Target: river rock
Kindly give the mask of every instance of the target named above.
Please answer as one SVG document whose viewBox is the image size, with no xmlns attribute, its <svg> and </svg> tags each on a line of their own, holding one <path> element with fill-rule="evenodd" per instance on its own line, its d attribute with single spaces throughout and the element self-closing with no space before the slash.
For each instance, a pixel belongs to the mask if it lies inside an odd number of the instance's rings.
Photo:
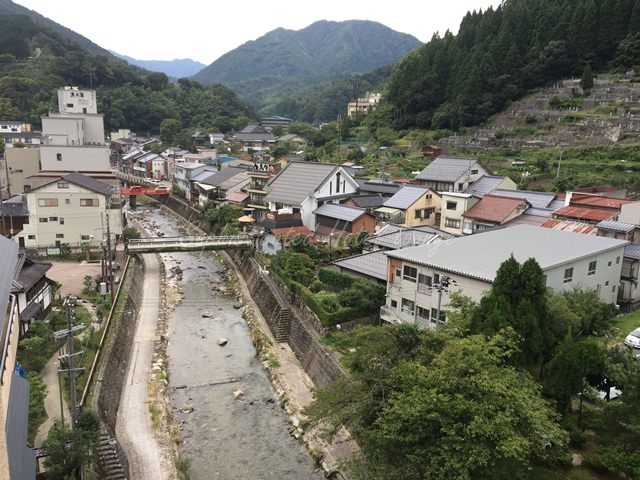
<svg viewBox="0 0 640 480">
<path fill-rule="evenodd" d="M 244 392 L 240 389 L 236 390 L 233 393 L 235 399 L 241 399 L 244 394 Z"/>
<path fill-rule="evenodd" d="M 220 346 L 225 346 L 227 343 L 227 339 L 225 338 L 220 338 L 217 340 L 217 344 Z"/>
<path fill-rule="evenodd" d="M 208 318 L 212 317 L 212 316 L 211 312 L 206 311 L 202 313 L 202 317 L 204 318 Z"/>
</svg>

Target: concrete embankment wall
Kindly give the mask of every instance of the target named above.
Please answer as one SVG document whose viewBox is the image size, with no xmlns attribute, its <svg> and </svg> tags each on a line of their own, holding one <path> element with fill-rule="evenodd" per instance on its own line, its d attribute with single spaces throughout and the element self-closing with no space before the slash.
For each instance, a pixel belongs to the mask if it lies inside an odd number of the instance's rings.
<svg viewBox="0 0 640 480">
<path fill-rule="evenodd" d="M 323 328 L 319 319 L 304 303 L 297 295 L 293 294 L 275 277 L 260 270 L 259 265 L 243 250 L 230 250 L 229 255 L 241 273 L 261 313 L 277 341 L 287 343 L 295 354 L 309 377 L 317 387 L 324 387 L 344 375 L 344 371 L 331 351 L 318 340 Z M 170 197 L 165 204 L 168 208 L 207 233 L 215 234 L 215 227 L 199 215 L 198 211 L 187 205 L 176 197 Z"/>
<path fill-rule="evenodd" d="M 111 436 L 115 438 L 117 415 L 129 364 L 137 322 L 138 307 L 142 296 L 142 290 L 144 279 L 144 271 L 142 263 L 136 260 L 131 262 L 129 266 L 133 273 L 127 296 L 122 313 L 119 318 L 115 319 L 115 328 L 112 338 L 112 342 L 105 354 L 102 369 L 100 373 L 96 398 L 97 407 L 103 421 Z M 129 471 L 127 458 L 122 449 L 118 448 L 118 458 L 125 471 Z"/>
</svg>

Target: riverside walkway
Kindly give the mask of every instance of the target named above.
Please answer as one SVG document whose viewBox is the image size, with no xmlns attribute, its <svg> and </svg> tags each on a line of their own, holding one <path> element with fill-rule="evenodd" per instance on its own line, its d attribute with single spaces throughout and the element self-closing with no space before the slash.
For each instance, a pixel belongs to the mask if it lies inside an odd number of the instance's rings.
<svg viewBox="0 0 640 480">
<path fill-rule="evenodd" d="M 161 237 L 153 237 L 128 240 L 126 244 L 126 250 L 128 254 L 141 253 L 155 253 L 193 251 L 220 250 L 234 248 L 244 248 L 253 246 L 253 238 L 248 235 L 214 236 L 203 235 L 201 236 Z"/>
</svg>

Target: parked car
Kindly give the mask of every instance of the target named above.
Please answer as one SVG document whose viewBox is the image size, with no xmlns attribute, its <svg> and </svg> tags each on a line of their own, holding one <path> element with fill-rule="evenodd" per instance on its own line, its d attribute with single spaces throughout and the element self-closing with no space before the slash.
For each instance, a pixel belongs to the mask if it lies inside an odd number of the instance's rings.
<svg viewBox="0 0 640 480">
<path fill-rule="evenodd" d="M 640 327 L 636 328 L 632 332 L 627 335 L 624 341 L 625 345 L 626 345 L 633 348 L 640 349 Z"/>
</svg>

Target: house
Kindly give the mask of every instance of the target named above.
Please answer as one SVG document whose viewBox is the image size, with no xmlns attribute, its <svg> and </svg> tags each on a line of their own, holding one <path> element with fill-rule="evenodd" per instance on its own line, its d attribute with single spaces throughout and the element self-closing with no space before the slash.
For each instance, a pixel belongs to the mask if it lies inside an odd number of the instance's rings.
<svg viewBox="0 0 640 480">
<path fill-rule="evenodd" d="M 29 218 L 29 214 L 26 202 L 26 199 L 24 195 L 17 195 L 8 200 L 4 200 L 0 205 L 0 212 L 3 222 L 0 228 L 2 228 L 1 235 L 12 239 L 14 234 L 20 232 L 23 228 L 24 223 L 28 222 Z"/>
<path fill-rule="evenodd" d="M 347 116 L 354 118 L 360 115 L 364 115 L 375 109 L 377 105 L 380 101 L 382 97 L 382 94 L 378 92 L 366 92 L 363 97 L 358 98 L 354 101 L 349 102 L 347 106 Z"/>
<path fill-rule="evenodd" d="M 4 198 L 23 193 L 24 191 L 24 179 L 32 175 L 34 175 L 40 171 L 40 150 L 37 148 L 7 148 L 5 151 L 5 160 L 4 171 L 0 171 L 1 184 L 7 186 L 8 193 Z M 6 178 L 8 175 L 8 183 Z"/>
<path fill-rule="evenodd" d="M 192 197 L 192 192 L 199 193 L 196 188 L 192 188 L 192 183 L 198 175 L 204 172 L 215 173 L 218 169 L 212 166 L 198 163 L 192 163 L 184 162 L 175 164 L 175 168 L 174 187 L 183 193 L 188 201 L 196 201 L 199 199 Z"/>
<path fill-rule="evenodd" d="M 260 124 L 266 131 L 270 132 L 277 127 L 281 127 L 285 133 L 286 132 L 293 120 L 292 119 L 280 116 L 270 116 L 261 118 Z"/>
<path fill-rule="evenodd" d="M 50 113 L 42 118 L 43 142 L 40 148 L 41 170 L 70 171 L 105 171 L 111 169 L 110 158 L 110 149 L 105 140 L 103 115 L 97 113 L 96 92 L 92 90 L 80 89 L 76 87 L 66 87 L 58 90 L 58 97 L 59 113 Z"/>
<path fill-rule="evenodd" d="M 375 212 L 381 224 L 393 223 L 410 227 L 420 225 L 440 225 L 441 195 L 427 187 L 423 187 L 406 185 L 398 190 L 392 197 L 385 201 L 382 207 L 376 209 Z"/>
<path fill-rule="evenodd" d="M 40 132 L 36 132 L 32 131 L 32 126 L 31 124 L 18 121 L 0 121 L 0 137 L 4 138 L 5 144 L 8 149 L 12 147 L 14 143 L 22 143 L 26 145 L 39 145 L 41 137 Z"/>
<path fill-rule="evenodd" d="M 239 132 L 235 133 L 232 137 L 233 140 L 240 142 L 243 151 L 248 152 L 270 148 L 276 146 L 277 141 L 275 136 L 261 124 L 255 123 L 250 123 Z"/>
<path fill-rule="evenodd" d="M 621 222 L 619 221 L 603 221 L 596 224 L 597 231 L 597 235 L 617 239 L 626 240 L 634 244 L 640 244 L 640 225 Z"/>
<path fill-rule="evenodd" d="M 440 156 L 436 158 L 415 177 L 416 182 L 421 185 L 430 187 L 432 190 L 440 192 L 464 192 L 472 184 L 483 176 L 490 174 L 480 163 L 476 158 L 464 158 Z"/>
<path fill-rule="evenodd" d="M 196 179 L 193 183 L 199 192 L 199 203 L 202 208 L 208 203 L 214 203 L 219 204 L 225 201 L 228 195 L 239 192 L 248 185 L 251 180 L 246 169 L 238 167 L 229 167 L 214 173 L 204 172 L 201 175 L 205 177 L 201 179 Z"/>
<path fill-rule="evenodd" d="M 269 211 L 269 204 L 266 198 L 268 193 L 267 186 L 277 173 L 279 173 L 287 162 L 271 161 L 271 157 L 267 158 L 256 159 L 252 167 L 247 171 L 250 181 L 247 190 L 249 197 L 247 207 L 252 210 L 255 221 L 260 225 Z"/>
<path fill-rule="evenodd" d="M 341 272 L 386 284 L 387 272 L 387 251 L 412 246 L 438 242 L 449 236 L 430 227 L 405 228 L 401 226 L 388 224 L 377 233 L 365 239 L 362 254 L 356 255 L 338 260 L 333 263 Z"/>
<path fill-rule="evenodd" d="M 51 176 L 25 194 L 29 217 L 22 230 L 13 237 L 21 248 L 33 248 L 60 247 L 63 243 L 73 247 L 79 247 L 84 245 L 97 246 L 106 237 L 107 223 L 111 234 L 117 241 L 122 233 L 122 216 L 119 190 L 112 185 L 77 172 L 61 176 Z"/>
<path fill-rule="evenodd" d="M 319 207 L 313 212 L 316 217 L 316 238 L 342 237 L 350 234 L 357 235 L 363 233 L 367 233 L 371 234 L 375 232 L 376 218 L 364 209 L 331 203 L 325 203 Z"/>
<path fill-rule="evenodd" d="M 617 301 L 622 311 L 629 312 L 640 307 L 640 287 L 639 283 L 640 271 L 640 245 L 634 244 L 629 244 L 625 246 L 623 263 Z"/>
<path fill-rule="evenodd" d="M 43 319 L 50 312 L 53 299 L 53 295 L 52 282 L 46 276 L 47 271 L 52 267 L 52 263 L 37 263 L 23 253 L 19 255 L 13 282 L 12 287 L 12 292 L 17 299 L 20 322 L 20 335 L 23 336 L 28 330 L 29 326 L 34 320 Z"/>
<path fill-rule="evenodd" d="M 461 234 L 471 234 L 503 225 L 524 213 L 531 206 L 526 200 L 517 198 L 504 197 L 496 195 L 484 195 L 478 202 L 461 215 L 463 220 Z"/>
<path fill-rule="evenodd" d="M 358 183 L 339 165 L 310 162 L 290 162 L 267 186 L 268 193 L 264 199 L 269 204 L 269 211 L 265 217 L 264 226 L 268 228 L 302 225 L 315 232 L 316 228 L 316 218 L 314 212 L 318 207 L 325 203 L 337 203 L 355 193 L 358 188 Z M 282 220 L 287 223 L 297 221 L 296 225 L 290 224 L 280 224 Z"/>
<path fill-rule="evenodd" d="M 357 179 L 359 186 L 359 194 L 379 194 L 385 197 L 389 198 L 395 194 L 399 189 L 403 187 L 403 184 L 389 180 L 384 177 L 383 178 L 373 179 Z"/>
<path fill-rule="evenodd" d="M 140 152 L 132 158 L 133 164 L 132 169 L 134 175 L 143 178 L 162 180 L 168 177 L 168 172 L 167 159 L 162 156 L 161 155 L 149 152 Z"/>
<path fill-rule="evenodd" d="M 616 305 L 626 241 L 580 234 L 525 225 L 519 225 L 457 238 L 451 241 L 406 248 L 387 252 L 388 259 L 387 282 L 387 302 L 381 309 L 381 319 L 392 323 L 404 322 L 414 323 L 426 327 L 434 327 L 447 318 L 444 312 L 448 304 L 450 292 L 458 291 L 477 302 L 490 289 L 500 265 L 512 255 L 519 263 L 533 257 L 543 270 L 547 286 L 557 292 L 578 288 L 595 290 L 601 301 Z M 448 283 L 449 289 L 441 288 Z"/>
<path fill-rule="evenodd" d="M 383 206 L 388 197 L 384 197 L 380 194 L 356 194 L 349 197 L 341 202 L 343 205 L 355 207 L 364 209 L 372 213 L 375 209 Z"/>
<path fill-rule="evenodd" d="M 18 246 L 10 240 L 0 237 L 0 270 L 6 273 L 0 277 L 0 301 L 3 307 L 0 311 L 0 470 L 5 478 L 20 480 L 33 480 L 36 476 L 36 459 L 34 450 L 27 446 L 27 434 L 30 384 L 22 370 L 16 362 L 16 356 L 20 332 L 18 302 L 15 294 L 11 292 L 18 259 Z"/>
<path fill-rule="evenodd" d="M 450 192 L 441 192 L 441 204 L 440 229 L 453 235 L 458 235 L 462 234 L 464 222 L 464 214 L 481 200 L 474 195 L 466 193 Z"/>
<path fill-rule="evenodd" d="M 290 145 L 298 150 L 302 150 L 306 147 L 308 143 L 306 139 L 300 135 L 294 134 L 286 134 L 281 136 L 277 137 L 277 142 L 278 146 L 286 145 Z"/>
<path fill-rule="evenodd" d="M 485 195 L 493 193 L 496 189 L 501 189 L 513 191 L 517 191 L 517 185 L 511 178 L 503 176 L 484 175 L 469 186 L 465 191 L 465 192 L 481 198 Z"/>
</svg>

